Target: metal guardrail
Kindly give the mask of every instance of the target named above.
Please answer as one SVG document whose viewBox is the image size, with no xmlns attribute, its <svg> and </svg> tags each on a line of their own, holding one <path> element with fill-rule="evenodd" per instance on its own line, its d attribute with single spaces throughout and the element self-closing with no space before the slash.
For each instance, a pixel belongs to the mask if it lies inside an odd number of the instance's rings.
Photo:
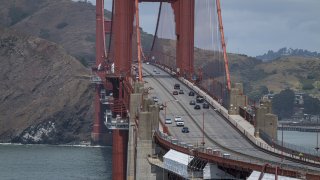
<svg viewBox="0 0 320 180">
<path fill-rule="evenodd" d="M 320 161 L 320 156 L 316 150 L 315 149 L 302 146 L 298 146 L 293 144 L 288 143 L 277 140 L 273 140 L 269 135 L 262 130 L 260 128 L 259 133 L 261 138 L 271 146 L 279 150 L 289 154 L 293 157 L 294 156 L 298 157 L 302 160 L 310 160 L 318 162 Z M 300 154 L 301 152 L 301 156 Z"/>
<path fill-rule="evenodd" d="M 223 153 L 210 148 L 200 147 L 202 146 L 196 147 L 188 143 L 181 142 L 173 137 L 159 131 L 154 131 L 154 138 L 158 145 L 166 149 L 173 149 L 180 152 L 193 156 L 197 157 L 204 160 L 208 162 L 215 163 L 222 166 L 227 167 L 236 167 L 240 169 L 246 171 L 244 170 L 250 171 L 252 170 L 261 171 L 261 170 L 267 162 L 247 161 L 243 159 L 239 159 L 234 156 L 223 156 Z M 299 178 L 300 177 L 313 177 L 320 178 L 320 175 L 308 173 L 302 173 L 297 170 L 286 169 L 284 165 L 278 164 L 272 164 L 266 168 L 266 173 L 270 173 L 275 174 L 277 168 L 277 174 L 280 174 L 286 176 Z"/>
</svg>

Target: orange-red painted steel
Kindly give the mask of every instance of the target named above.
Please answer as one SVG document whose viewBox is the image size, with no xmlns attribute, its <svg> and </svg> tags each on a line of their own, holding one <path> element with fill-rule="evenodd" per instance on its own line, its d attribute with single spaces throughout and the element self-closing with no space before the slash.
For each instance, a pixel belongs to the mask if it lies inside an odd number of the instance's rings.
<svg viewBox="0 0 320 180">
<path fill-rule="evenodd" d="M 103 63 L 104 62 L 106 53 L 105 52 L 106 47 L 105 40 L 105 28 L 104 21 L 105 23 L 104 16 L 104 0 L 96 0 L 96 66 Z M 104 77 L 103 78 L 104 80 Z"/>
<path fill-rule="evenodd" d="M 177 44 L 176 59 L 176 63 L 178 69 L 179 67 L 179 72 L 180 76 L 184 76 L 185 77 L 190 78 L 194 70 L 194 18 L 195 0 L 178 0 L 174 2 L 173 1 L 172 6 L 174 10 L 176 27 Z"/>
<path fill-rule="evenodd" d="M 216 0 L 217 9 L 219 24 L 220 35 L 222 47 L 223 48 L 223 52 L 225 64 L 225 69 L 227 81 L 227 86 L 229 91 L 231 88 L 231 82 L 230 78 L 229 67 L 227 53 L 225 40 L 224 35 L 223 25 L 221 11 L 220 0 Z"/>
<path fill-rule="evenodd" d="M 111 33 L 111 31 L 112 21 L 108 20 L 104 20 L 104 27 L 105 33 Z"/>
<path fill-rule="evenodd" d="M 113 130 L 113 139 L 112 158 L 112 179 L 115 180 L 125 180 L 126 178 L 127 157 L 127 152 L 128 136 L 128 132 L 127 130 L 123 130 L 115 129 L 117 130 Z"/>
<path fill-rule="evenodd" d="M 115 73 L 122 76 L 129 76 L 130 72 L 132 55 L 132 38 L 133 30 L 134 8 L 134 1 L 132 0 L 117 0 L 113 2 L 115 3 L 114 21 L 113 25 L 114 31 L 113 31 L 115 39 L 113 40 L 115 48 L 114 50 L 115 52 L 114 60 L 115 66 Z"/>
<path fill-rule="evenodd" d="M 96 67 L 103 64 L 105 57 L 105 36 L 104 17 L 104 8 L 103 3 L 104 5 L 104 0 L 97 0 L 96 3 Z M 92 136 L 92 140 L 94 144 L 100 143 L 101 141 L 101 135 L 102 125 L 101 112 L 100 95 L 101 85 L 96 85 L 95 94 L 95 104 L 94 102 L 95 110 L 95 114 L 93 126 Z M 102 74 L 98 73 L 96 74 L 99 75 L 101 79 L 105 78 L 100 76 Z"/>
<path fill-rule="evenodd" d="M 135 18 L 136 24 L 137 40 L 137 47 L 138 47 L 137 49 L 138 53 L 137 51 L 138 57 L 138 70 L 139 78 L 139 82 L 142 82 L 142 70 L 141 55 L 142 51 L 141 44 L 140 27 L 139 22 L 139 4 L 138 0 L 135 0 L 135 8 L 136 12 L 135 10 L 136 20 Z"/>
</svg>

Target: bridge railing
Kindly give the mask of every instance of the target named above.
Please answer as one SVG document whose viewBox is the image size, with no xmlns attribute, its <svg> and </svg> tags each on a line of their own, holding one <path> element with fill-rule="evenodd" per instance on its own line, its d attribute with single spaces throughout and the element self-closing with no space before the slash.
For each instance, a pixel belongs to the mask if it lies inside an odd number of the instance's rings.
<svg viewBox="0 0 320 180">
<path fill-rule="evenodd" d="M 299 146 L 292 144 L 273 139 L 266 133 L 262 130 L 259 130 L 260 137 L 266 142 L 270 145 L 275 147 L 275 148 L 280 150 L 286 153 L 291 154 L 292 157 L 296 156 L 300 158 L 302 159 L 300 160 L 311 160 L 317 162 L 319 162 L 320 161 L 320 157 L 317 151 L 314 149 L 306 148 L 308 147 Z M 301 157 L 299 157 L 299 155 L 301 152 Z"/>
<path fill-rule="evenodd" d="M 301 177 L 302 172 L 297 169 L 293 170 L 287 168 L 290 168 L 280 163 L 274 163 L 266 161 L 265 162 L 261 161 L 241 158 L 231 155 L 227 156 L 219 151 L 213 150 L 212 148 L 200 146 L 196 146 L 182 142 L 181 142 L 173 137 L 159 131 L 154 131 L 154 138 L 155 142 L 163 148 L 168 150 L 171 149 L 187 154 L 191 156 L 194 156 L 211 163 L 215 163 L 219 165 L 230 167 L 236 167 L 240 169 L 246 171 L 244 170 L 250 171 L 252 170 L 261 171 L 265 164 L 272 164 L 267 167 L 265 172 L 275 174 L 276 168 L 278 169 L 276 174 L 281 174 L 285 176 L 294 177 Z M 315 177 L 320 177 L 319 175 L 309 174 L 310 176 Z M 308 170 L 303 170 L 306 171 Z"/>
<path fill-rule="evenodd" d="M 240 125 L 239 120 L 235 119 L 234 117 L 229 115 L 227 109 L 226 109 L 218 102 L 212 97 L 208 99 L 204 93 L 207 93 L 192 83 L 188 81 L 183 78 L 179 78 L 179 80 L 193 90 L 200 95 L 204 96 L 205 100 L 214 107 L 217 113 L 219 113 L 240 132 L 250 141 L 258 147 L 260 148 L 279 155 L 281 154 L 281 151 L 277 149 L 273 146 L 273 147 L 259 138 L 254 137 L 254 133 L 248 131 L 254 131 L 254 129 L 246 129 Z M 155 64 L 155 65 L 173 75 L 175 74 L 171 71 L 171 70 L 164 66 L 163 65 Z M 319 163 L 319 161 L 313 158 L 309 159 L 306 158 L 305 160 L 311 163 Z M 283 154 L 289 158 L 293 158 L 298 159 L 300 158 L 296 156 L 293 156 L 289 153 L 287 153 Z M 252 128 L 254 128 L 253 125 Z"/>
</svg>

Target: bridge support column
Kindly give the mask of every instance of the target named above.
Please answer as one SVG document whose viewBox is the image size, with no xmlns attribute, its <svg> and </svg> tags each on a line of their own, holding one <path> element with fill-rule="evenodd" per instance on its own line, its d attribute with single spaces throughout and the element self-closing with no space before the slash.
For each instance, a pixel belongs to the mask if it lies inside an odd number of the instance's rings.
<svg viewBox="0 0 320 180">
<path fill-rule="evenodd" d="M 114 32 L 114 45 L 115 43 L 114 52 L 115 56 L 114 58 L 115 68 L 115 72 L 118 74 L 124 75 L 125 76 L 129 74 L 131 66 L 132 44 L 133 21 L 134 13 L 134 1 L 132 0 L 116 0 L 115 2 L 114 0 L 115 6 L 114 24 L 113 25 L 114 29 L 113 34 Z"/>
<path fill-rule="evenodd" d="M 123 130 L 115 129 L 117 130 L 113 130 L 113 139 L 112 158 L 112 176 L 113 180 L 125 180 L 126 178 L 127 157 L 127 150 L 128 136 L 128 132 L 127 130 Z"/>
<path fill-rule="evenodd" d="M 228 113 L 231 115 L 238 115 L 239 113 L 239 107 L 244 107 L 246 106 L 247 98 L 243 93 L 243 85 L 241 83 L 237 83 L 236 82 L 235 87 L 231 88 L 230 93 L 230 100 Z"/>
<path fill-rule="evenodd" d="M 172 3 L 173 8 L 175 16 L 176 28 L 177 43 L 176 58 L 177 58 L 176 62 L 177 68 L 179 68 L 179 75 L 189 79 L 194 71 L 194 20 L 195 0 L 179 0 Z"/>
<path fill-rule="evenodd" d="M 278 118 L 276 115 L 272 114 L 272 105 L 271 101 L 267 100 L 261 100 L 260 103 L 260 108 L 259 106 L 256 110 L 255 118 L 256 116 L 255 127 L 255 136 L 258 137 L 260 136 L 260 129 L 270 137 L 275 140 L 277 140 L 277 134 L 278 122 Z"/>
<path fill-rule="evenodd" d="M 142 102 L 142 94 L 144 89 L 142 88 L 144 87 L 143 83 L 137 82 L 133 85 L 134 91 L 134 92 L 130 97 L 130 117 L 128 146 L 127 168 L 127 180 L 134 180 L 135 178 L 136 164 L 136 157 L 137 153 L 136 150 L 137 138 L 138 124 L 136 124 L 136 119 L 140 110 Z"/>
<path fill-rule="evenodd" d="M 159 122 L 159 107 L 155 105 L 153 101 L 149 99 L 144 99 L 143 103 L 143 107 L 140 113 L 139 114 L 139 121 L 138 136 L 137 145 L 136 150 L 137 148 L 136 165 L 136 179 L 143 180 L 156 179 L 156 175 L 155 172 L 152 172 L 151 164 L 147 161 L 147 156 L 151 156 L 154 152 L 152 137 L 154 128 L 158 126 Z"/>
</svg>

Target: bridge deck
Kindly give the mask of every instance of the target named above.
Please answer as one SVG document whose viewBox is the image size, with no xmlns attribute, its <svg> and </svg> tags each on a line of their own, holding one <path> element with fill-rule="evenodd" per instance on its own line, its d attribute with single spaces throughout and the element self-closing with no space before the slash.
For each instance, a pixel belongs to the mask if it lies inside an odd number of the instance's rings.
<svg viewBox="0 0 320 180">
<path fill-rule="evenodd" d="M 205 145 L 214 149 L 219 149 L 227 153 L 231 154 L 234 158 L 245 161 L 257 161 L 262 164 L 270 161 L 281 166 L 293 166 L 298 168 L 319 171 L 320 169 L 315 167 L 309 166 L 271 155 L 258 149 L 252 144 L 237 130 L 231 126 L 229 122 L 211 107 L 205 110 L 196 110 L 189 104 L 189 100 L 194 100 L 196 97 L 188 96 L 189 88 L 174 78 L 169 79 L 168 77 L 162 79 L 160 75 L 157 79 L 149 76 L 143 80 L 147 81 L 146 87 L 151 86 L 154 88 L 150 92 L 150 97 L 156 96 L 161 100 L 158 102 L 166 102 L 171 101 L 167 105 L 167 117 L 171 117 L 174 123 L 168 126 L 172 136 L 184 142 L 194 144 L 195 146 L 200 145 L 202 138 L 202 126 L 203 112 L 205 117 Z M 175 114 L 181 116 L 185 122 L 185 126 L 189 127 L 190 133 L 181 133 L 181 127 L 177 127 L 174 122 L 174 118 Z M 253 129 L 246 122 L 241 120 L 239 116 L 231 116 L 234 121 L 244 126 L 247 132 L 253 135 Z M 185 90 L 185 94 L 176 96 L 172 95 L 173 87 L 175 83 L 181 83 L 181 89 Z M 163 75 L 167 74 L 166 72 L 151 65 L 144 65 L 145 72 L 152 74 L 154 68 Z M 160 115 L 164 120 L 164 112 L 162 111 Z M 221 108 L 221 112 L 226 114 L 226 110 Z M 178 98 L 179 102 L 173 101 Z"/>
</svg>

